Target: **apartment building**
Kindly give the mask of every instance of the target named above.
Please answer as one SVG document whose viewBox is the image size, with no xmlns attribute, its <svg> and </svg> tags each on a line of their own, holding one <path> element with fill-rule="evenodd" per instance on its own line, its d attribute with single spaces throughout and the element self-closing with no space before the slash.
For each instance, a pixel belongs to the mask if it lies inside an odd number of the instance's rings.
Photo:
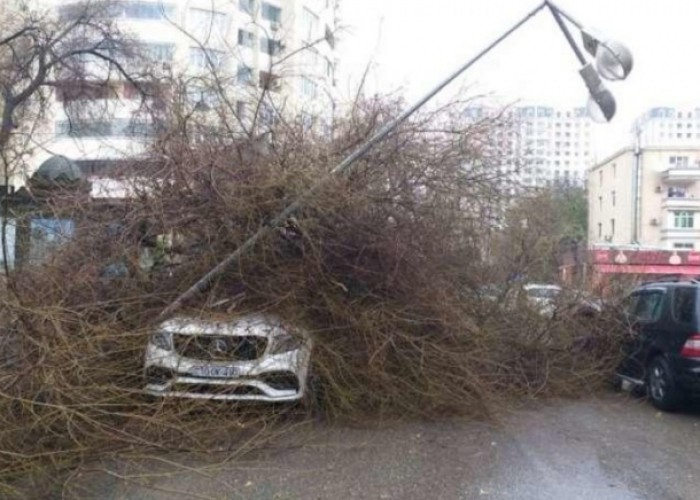
<svg viewBox="0 0 700 500">
<path fill-rule="evenodd" d="M 651 146 L 623 149 L 591 168 L 588 174 L 589 220 L 589 246 L 618 246 L 630 245 L 671 250 L 700 250 L 700 146 Z"/>
<path fill-rule="evenodd" d="M 641 146 L 700 146 L 700 108 L 655 107 L 650 109 L 637 119 L 636 124 L 640 137 Z"/>
<path fill-rule="evenodd" d="M 260 109 L 260 118 L 272 122 L 276 113 L 314 116 L 329 121 L 337 61 L 335 55 L 335 33 L 338 0 L 114 0 L 109 11 L 121 31 L 136 39 L 161 76 L 185 76 L 187 81 L 187 99 L 192 109 L 211 109 L 218 97 L 207 88 L 212 67 L 217 71 L 218 80 L 243 123 L 254 111 L 253 105 L 264 91 L 267 96 Z M 37 137 L 36 155 L 32 158 L 28 176 L 50 157 L 64 156 L 74 161 L 89 175 L 99 176 L 108 167 L 123 159 L 136 157 L 143 153 L 153 133 L 148 117 L 141 118 L 142 102 L 132 85 L 125 81 L 114 81 L 100 91 L 76 94 L 75 89 L 58 87 L 54 95 L 49 125 Z M 54 8 L 57 17 L 68 21 L 79 3 L 75 0 L 37 0 Z M 68 101 L 77 101 L 82 110 L 90 106 L 100 111 L 77 122 L 65 112 Z M 100 59 L 85 58 L 92 75 L 113 75 Z"/>
<path fill-rule="evenodd" d="M 500 132 L 503 136 L 497 138 L 497 143 L 501 149 L 505 161 L 500 170 L 512 184 L 511 194 L 517 194 L 518 186 L 524 189 L 543 187 L 559 183 L 582 186 L 585 182 L 587 169 L 593 164 L 594 143 L 591 125 L 592 121 L 585 108 L 562 109 L 547 106 L 531 105 L 513 107 L 504 112 L 499 108 L 484 106 L 476 106 L 465 109 L 464 115 L 467 119 L 476 121 L 491 116 L 504 115 L 511 125 L 507 131 Z"/>
</svg>

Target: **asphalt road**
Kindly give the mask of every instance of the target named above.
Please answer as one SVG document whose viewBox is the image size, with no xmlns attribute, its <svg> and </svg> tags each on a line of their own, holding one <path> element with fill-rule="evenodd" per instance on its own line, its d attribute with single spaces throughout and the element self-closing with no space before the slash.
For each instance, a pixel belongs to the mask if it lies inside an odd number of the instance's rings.
<svg viewBox="0 0 700 500">
<path fill-rule="evenodd" d="M 625 395 L 611 395 L 596 399 L 559 403 L 519 410 L 497 425 L 458 421 L 426 422 L 394 425 L 381 429 L 325 428 L 314 426 L 288 435 L 269 448 L 226 464 L 180 456 L 181 464 L 175 471 L 159 466 L 157 472 L 137 463 L 122 463 L 112 469 L 121 479 L 112 474 L 84 474 L 74 480 L 88 487 L 85 496 L 104 499 L 153 499 L 174 500 L 194 498 L 219 499 L 519 499 L 613 500 L 642 499 L 700 499 L 700 409 L 693 409 L 677 414 L 662 414 L 645 402 Z"/>
</svg>

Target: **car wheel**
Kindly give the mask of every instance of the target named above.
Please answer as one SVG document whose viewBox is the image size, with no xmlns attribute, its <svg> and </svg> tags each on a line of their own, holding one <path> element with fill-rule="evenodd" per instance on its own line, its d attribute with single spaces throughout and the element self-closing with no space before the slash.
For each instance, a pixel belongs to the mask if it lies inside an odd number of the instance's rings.
<svg viewBox="0 0 700 500">
<path fill-rule="evenodd" d="M 648 396 L 654 406 L 663 411 L 672 411 L 678 409 L 684 400 L 675 380 L 673 373 L 667 360 L 660 356 L 656 356 L 649 364 L 648 369 L 647 380 Z"/>
</svg>

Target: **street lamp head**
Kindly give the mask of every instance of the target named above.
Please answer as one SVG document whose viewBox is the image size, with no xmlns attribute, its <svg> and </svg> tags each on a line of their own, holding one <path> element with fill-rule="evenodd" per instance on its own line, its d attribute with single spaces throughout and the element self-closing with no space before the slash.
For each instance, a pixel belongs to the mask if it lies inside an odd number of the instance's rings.
<svg viewBox="0 0 700 500">
<path fill-rule="evenodd" d="M 605 123 L 610 121 L 613 117 L 616 111 L 616 103 L 612 94 L 609 90 L 603 88 L 602 90 L 594 94 L 590 94 L 587 104 L 588 113 L 593 121 L 597 123 Z"/>
<path fill-rule="evenodd" d="M 613 95 L 604 85 L 599 75 L 590 63 L 585 66 L 579 71 L 589 91 L 589 98 L 587 106 L 589 114 L 594 121 L 600 123 L 604 123 L 610 121 L 614 116 L 616 109 L 616 104 Z"/>
<path fill-rule="evenodd" d="M 608 80 L 622 80 L 626 78 L 632 70 L 633 64 L 633 58 L 629 49 L 624 45 L 617 41 L 609 39 L 604 39 L 591 31 L 582 30 L 583 45 L 588 53 L 595 57 L 596 61 L 596 67 L 601 76 Z"/>
</svg>

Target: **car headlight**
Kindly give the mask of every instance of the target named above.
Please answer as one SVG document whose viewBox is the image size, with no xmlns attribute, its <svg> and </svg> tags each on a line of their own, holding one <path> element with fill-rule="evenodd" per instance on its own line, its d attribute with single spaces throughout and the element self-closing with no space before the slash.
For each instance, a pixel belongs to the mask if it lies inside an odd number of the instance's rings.
<svg viewBox="0 0 700 500">
<path fill-rule="evenodd" d="M 172 335 L 167 332 L 159 332 L 154 334 L 150 338 L 150 343 L 157 347 L 161 349 L 167 350 L 171 350 L 173 348 L 172 339 Z"/>
<path fill-rule="evenodd" d="M 280 354 L 300 349 L 304 344 L 304 340 L 301 336 L 286 334 L 280 335 L 273 338 L 271 346 L 269 350 L 270 354 Z"/>
</svg>

